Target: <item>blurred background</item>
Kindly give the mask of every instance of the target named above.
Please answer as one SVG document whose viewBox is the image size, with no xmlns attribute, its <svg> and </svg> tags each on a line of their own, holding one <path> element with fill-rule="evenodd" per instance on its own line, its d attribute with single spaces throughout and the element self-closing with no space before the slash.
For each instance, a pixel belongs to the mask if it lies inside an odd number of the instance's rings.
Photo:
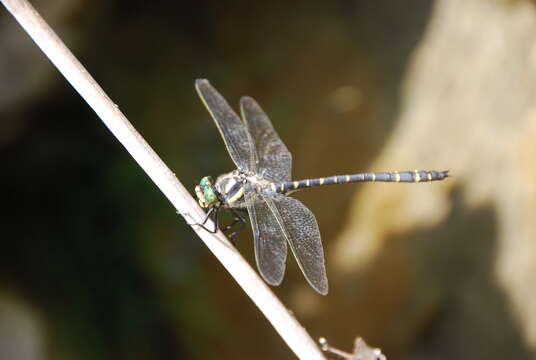
<svg viewBox="0 0 536 360">
<path fill-rule="evenodd" d="M 526 0 L 306 1 L 302 2 L 37 0 L 31 1 L 185 186 L 192 189 L 201 177 L 234 169 L 213 122 L 194 91 L 194 79 L 207 77 L 234 107 L 243 94 L 256 98 L 293 154 L 295 179 L 370 171 L 426 169 L 450 169 L 452 177 L 442 182 L 422 184 L 363 184 L 312 189 L 296 195 L 315 213 L 322 233 L 330 288 L 329 296 L 321 297 L 310 289 L 290 255 L 284 283 L 273 290 L 314 337 L 325 336 L 332 345 L 349 351 L 357 334 L 393 359 L 536 359 L 536 163 L 536 3 Z M 0 12 L 0 304 L 0 359 L 295 359 L 271 326 L 107 129 L 3 8 Z M 240 252 L 254 265 L 252 237 L 249 228 L 236 239 Z"/>
</svg>

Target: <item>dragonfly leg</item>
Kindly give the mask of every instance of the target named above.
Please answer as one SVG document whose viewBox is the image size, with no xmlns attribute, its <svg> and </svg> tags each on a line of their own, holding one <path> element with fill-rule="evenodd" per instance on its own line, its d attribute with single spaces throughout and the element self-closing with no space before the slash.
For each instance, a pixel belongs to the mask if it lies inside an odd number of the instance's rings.
<svg viewBox="0 0 536 360">
<path fill-rule="evenodd" d="M 233 239 L 243 230 L 246 223 L 246 219 L 235 211 L 234 209 L 228 207 L 228 211 L 234 216 L 234 218 L 233 222 L 225 227 L 225 228 L 221 230 L 225 232 L 232 229 L 235 225 L 239 224 L 239 228 L 234 231 L 228 236 L 234 244 L 234 243 Z M 244 211 L 246 210 L 239 209 L 237 209 L 237 210 L 246 212 Z"/>
<path fill-rule="evenodd" d="M 209 210 L 206 214 L 206 215 L 204 219 L 201 223 L 196 223 L 190 224 L 188 225 L 195 226 L 199 226 L 205 230 L 211 233 L 216 233 L 218 230 L 218 212 L 219 208 L 215 207 L 213 207 L 209 209 Z M 214 228 L 210 229 L 207 227 L 205 225 L 209 218 L 211 218 L 214 224 Z"/>
</svg>

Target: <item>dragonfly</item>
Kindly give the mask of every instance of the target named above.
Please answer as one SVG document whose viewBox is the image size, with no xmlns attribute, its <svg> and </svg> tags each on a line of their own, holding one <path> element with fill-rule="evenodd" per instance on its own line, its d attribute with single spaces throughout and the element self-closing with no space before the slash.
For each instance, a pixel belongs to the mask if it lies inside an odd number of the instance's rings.
<svg viewBox="0 0 536 360">
<path fill-rule="evenodd" d="M 228 231 L 238 224 L 241 228 L 231 234 L 231 239 L 242 229 L 246 221 L 242 214 L 248 213 L 253 232 L 256 265 L 263 279 L 273 287 L 281 284 L 285 272 L 288 244 L 305 278 L 311 287 L 321 295 L 328 294 L 328 282 L 325 266 L 324 253 L 318 224 L 314 215 L 304 204 L 288 195 L 295 191 L 318 186 L 359 182 L 426 182 L 445 179 L 448 175 L 448 171 L 430 171 L 416 170 L 412 171 L 364 173 L 293 181 L 291 177 L 292 155 L 276 132 L 269 118 L 253 98 L 246 96 L 240 99 L 241 118 L 235 112 L 221 94 L 206 79 L 198 79 L 195 83 L 196 90 L 215 123 L 236 169 L 215 179 L 210 176 L 203 177 L 195 189 L 199 204 L 207 211 L 206 216 L 202 222 L 196 224 L 213 233 L 219 230 L 218 213 L 221 208 L 227 209 L 234 217 L 234 222 L 221 230 Z M 213 229 L 205 227 L 209 218 L 215 223 Z"/>
</svg>

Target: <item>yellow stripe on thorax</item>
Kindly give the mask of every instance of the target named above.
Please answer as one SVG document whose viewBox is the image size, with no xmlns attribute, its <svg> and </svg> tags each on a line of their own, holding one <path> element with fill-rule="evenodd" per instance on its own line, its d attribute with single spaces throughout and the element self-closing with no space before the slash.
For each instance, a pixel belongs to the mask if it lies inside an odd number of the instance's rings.
<svg viewBox="0 0 536 360">
<path fill-rule="evenodd" d="M 244 193 L 244 187 L 241 187 L 237 193 L 226 201 L 230 204 L 231 204 L 235 202 L 241 198 L 243 197 Z"/>
</svg>

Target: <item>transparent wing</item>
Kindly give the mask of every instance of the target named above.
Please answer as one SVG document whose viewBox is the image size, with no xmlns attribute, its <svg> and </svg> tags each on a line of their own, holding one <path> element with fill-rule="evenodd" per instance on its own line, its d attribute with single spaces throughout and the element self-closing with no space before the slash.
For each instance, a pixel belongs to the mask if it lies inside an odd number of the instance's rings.
<svg viewBox="0 0 536 360">
<path fill-rule="evenodd" d="M 256 156 L 255 147 L 247 128 L 220 93 L 210 84 L 208 80 L 198 79 L 195 84 L 198 93 L 201 99 L 214 120 L 218 128 L 230 155 L 237 168 L 243 172 L 256 171 L 248 165 L 255 163 L 254 157 Z"/>
<path fill-rule="evenodd" d="M 325 296 L 328 292 L 328 282 L 325 269 L 323 249 L 319 229 L 314 214 L 298 200 L 278 193 L 263 193 L 264 198 L 282 229 L 300 268 L 310 285 L 318 292 Z"/>
<path fill-rule="evenodd" d="M 257 155 L 256 173 L 274 182 L 291 181 L 291 172 L 292 156 L 274 129 L 268 117 L 252 97 L 242 97 L 240 103 L 242 117 L 246 123 L 252 138 L 255 144 Z"/>
<path fill-rule="evenodd" d="M 254 236 L 254 241 L 255 255 L 257 266 L 262 276 L 267 283 L 276 286 L 280 284 L 284 276 L 287 253 L 287 240 L 276 218 L 266 202 L 260 193 L 256 193 L 250 183 L 245 186 L 245 198 Z"/>
</svg>

